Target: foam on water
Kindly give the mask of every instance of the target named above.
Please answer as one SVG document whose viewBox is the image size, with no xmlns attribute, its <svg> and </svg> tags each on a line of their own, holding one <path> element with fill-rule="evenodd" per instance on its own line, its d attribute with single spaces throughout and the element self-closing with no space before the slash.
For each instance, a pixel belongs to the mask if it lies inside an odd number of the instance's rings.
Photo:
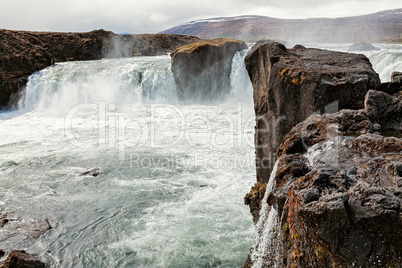
<svg viewBox="0 0 402 268">
<path fill-rule="evenodd" d="M 267 202 L 267 198 L 274 188 L 275 178 L 278 166 L 278 160 L 277 160 L 271 173 L 271 175 L 267 184 L 265 193 L 263 198 L 261 202 L 260 217 L 255 227 L 255 240 L 254 244 L 252 248 L 250 257 L 253 262 L 253 268 L 270 267 L 276 267 L 278 261 L 277 259 L 279 256 L 278 252 L 281 248 L 276 244 L 279 239 L 275 239 L 276 235 L 280 229 L 279 219 L 279 215 L 275 207 L 270 208 Z M 270 265 L 266 266 L 268 262 Z"/>
<path fill-rule="evenodd" d="M 389 82 L 391 79 L 391 73 L 397 71 L 402 73 L 402 45 L 398 44 L 372 44 L 380 50 L 368 51 L 357 51 L 352 53 L 360 53 L 366 55 L 369 59 L 373 66 L 373 68 L 379 75 L 382 83 Z M 347 52 L 349 47 L 353 44 L 306 44 L 306 47 L 316 47 L 316 48 L 332 50 L 336 51 Z"/>
<path fill-rule="evenodd" d="M 3 249 L 23 248 L 45 260 L 49 267 L 240 267 L 246 259 L 252 239 L 252 222 L 248 209 L 243 203 L 243 197 L 255 180 L 253 137 L 254 119 L 249 81 L 240 81 L 245 89 L 237 89 L 242 98 L 235 95 L 226 102 L 214 105 L 206 104 L 179 105 L 176 101 L 169 68 L 169 57 L 138 58 L 64 63 L 46 69 L 30 77 L 25 99 L 19 112 L 0 114 L 0 134 L 3 138 L 0 142 L 0 211 L 11 211 L 32 219 L 48 218 L 53 229 L 37 240 L 28 241 L 7 240 L 0 231 L 0 242 Z M 234 79 L 246 79 L 242 55 L 235 59 L 232 75 Z M 77 175 L 96 166 L 102 169 L 101 175 L 94 177 Z M 241 78 L 236 73 L 244 74 Z"/>
<path fill-rule="evenodd" d="M 96 102 L 103 101 L 117 105 L 122 104 L 137 104 L 162 101 L 173 102 L 176 98 L 174 79 L 170 70 L 170 56 L 160 56 L 158 57 L 145 57 L 117 59 L 105 59 L 97 61 L 59 63 L 38 72 L 30 76 L 28 80 L 25 96 L 20 103 L 20 108 L 29 111 L 35 110 L 38 111 L 50 110 L 55 111 L 65 111 L 72 108 L 75 105 L 86 102 Z"/>
</svg>

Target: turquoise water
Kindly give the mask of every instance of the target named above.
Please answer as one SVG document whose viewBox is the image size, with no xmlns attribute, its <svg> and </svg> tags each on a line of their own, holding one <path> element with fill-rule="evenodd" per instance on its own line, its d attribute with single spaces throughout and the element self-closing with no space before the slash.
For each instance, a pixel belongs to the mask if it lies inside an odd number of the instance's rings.
<svg viewBox="0 0 402 268">
<path fill-rule="evenodd" d="M 244 88 L 235 88 L 227 100 L 220 103 L 179 103 L 176 98 L 174 84 L 169 70 L 170 60 L 168 56 L 157 57 L 120 59 L 57 64 L 31 76 L 26 93 L 26 98 L 20 103 L 20 111 L 0 114 L 0 134 L 3 138 L 0 142 L 0 204 L 2 212 L 12 211 L 14 216 L 23 220 L 48 219 L 53 228 L 37 240 L 13 239 L 0 232 L 0 243 L 5 250 L 22 249 L 37 255 L 51 267 L 240 267 L 247 257 L 253 237 L 253 224 L 247 207 L 243 203 L 243 198 L 255 180 L 253 137 L 254 117 L 251 98 L 252 89 L 242 64 L 234 64 L 233 74 Z M 102 169 L 98 177 L 78 176 L 83 172 L 96 167 Z M 237 55 L 237 60 L 242 62 L 242 55 Z"/>
</svg>

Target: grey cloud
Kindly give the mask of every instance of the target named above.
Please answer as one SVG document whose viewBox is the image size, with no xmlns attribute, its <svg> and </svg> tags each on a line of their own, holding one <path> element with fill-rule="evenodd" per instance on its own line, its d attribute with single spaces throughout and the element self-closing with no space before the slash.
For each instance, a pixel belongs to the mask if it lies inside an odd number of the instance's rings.
<svg viewBox="0 0 402 268">
<path fill-rule="evenodd" d="M 205 0 L 196 2 L 185 0 L 173 0 L 169 1 L 161 0 L 136 1 L 118 0 L 72 0 L 68 1 L 54 0 L 39 0 L 35 1 L 23 0 L 13 0 L 2 4 L 0 12 L 0 28 L 27 30 L 67 31 L 86 31 L 102 28 L 116 32 L 151 33 L 158 32 L 191 20 L 215 17 L 243 15 L 262 15 L 283 18 L 301 18 L 361 14 L 401 7 L 400 0 L 379 1 L 375 0 L 330 0 L 324 1 L 306 0 L 302 1 L 298 0 L 277 1 L 269 0 L 225 0 L 221 1 L 213 0 Z"/>
</svg>

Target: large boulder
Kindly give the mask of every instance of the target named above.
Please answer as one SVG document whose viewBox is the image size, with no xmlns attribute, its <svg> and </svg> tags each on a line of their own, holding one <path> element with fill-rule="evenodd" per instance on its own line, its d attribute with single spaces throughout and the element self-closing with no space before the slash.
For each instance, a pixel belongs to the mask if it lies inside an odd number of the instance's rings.
<svg viewBox="0 0 402 268">
<path fill-rule="evenodd" d="M 271 242 L 266 237 L 253 249 L 260 253 L 265 247 L 265 255 L 250 255 L 246 268 L 253 262 L 258 262 L 265 267 L 402 267 L 402 261 L 402 141 L 400 137 L 390 136 L 390 126 L 387 122 L 393 115 L 383 110 L 394 97 L 369 91 L 365 100 L 370 100 L 377 95 L 377 101 L 366 101 L 366 109 L 356 110 L 343 110 L 335 114 L 313 115 L 293 128 L 283 139 L 278 149 L 277 171 L 273 176 L 273 190 L 265 194 L 262 207 L 267 203 L 267 213 L 260 213 L 268 218 L 276 214 L 276 224 L 269 226 L 265 223 L 261 228 L 271 230 Z M 400 126 L 402 122 L 400 115 L 395 121 L 395 125 Z"/>
<path fill-rule="evenodd" d="M 183 100 L 212 100 L 222 98 L 228 94 L 231 90 L 230 77 L 233 57 L 236 52 L 246 49 L 247 45 L 242 41 L 230 39 L 215 39 L 213 40 L 195 43 L 180 47 L 171 54 L 172 61 L 171 66 L 179 96 Z"/>
<path fill-rule="evenodd" d="M 391 75 L 391 82 L 396 83 L 402 84 L 402 72 L 393 72 Z"/>
<path fill-rule="evenodd" d="M 13 250 L 8 256 L 4 263 L 2 267 L 5 268 L 44 268 L 46 267 L 44 263 L 38 258 L 28 253 L 23 250 Z"/>
<path fill-rule="evenodd" d="M 391 76 L 391 82 L 382 83 L 381 86 L 376 90 L 382 91 L 388 94 L 395 95 L 402 95 L 402 73 L 400 72 L 393 72 Z"/>
<path fill-rule="evenodd" d="M 384 130 L 398 131 L 398 132 L 402 133 L 402 126 L 401 122 L 402 114 L 402 99 L 385 93 L 380 91 L 373 90 L 369 90 L 365 98 L 365 111 L 371 120 L 373 122 L 381 125 Z"/>
<path fill-rule="evenodd" d="M 293 49 L 288 49 L 280 43 L 270 43 L 251 49 L 245 60 L 246 65 L 254 90 L 254 106 L 256 117 L 256 129 L 255 138 L 257 173 L 257 182 L 266 183 L 269 179 L 272 168 L 276 158 L 276 151 L 283 137 L 293 127 L 313 113 L 336 112 L 342 109 L 363 109 L 365 93 L 370 89 L 374 89 L 380 86 L 380 80 L 378 74 L 373 70 L 370 61 L 363 55 L 306 48 L 298 44 Z"/>
<path fill-rule="evenodd" d="M 14 212 L 6 213 L 0 214 L 0 241 L 7 242 L 8 245 L 12 245 L 25 240 L 33 240 L 38 238 L 43 235 L 47 232 L 52 229 L 51 225 L 47 219 L 34 219 L 30 218 L 22 217 Z"/>
</svg>

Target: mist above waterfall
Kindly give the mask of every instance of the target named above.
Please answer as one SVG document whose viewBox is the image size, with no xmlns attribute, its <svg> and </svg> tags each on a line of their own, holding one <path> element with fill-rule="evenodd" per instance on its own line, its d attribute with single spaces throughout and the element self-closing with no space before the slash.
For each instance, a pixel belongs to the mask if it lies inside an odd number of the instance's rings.
<svg viewBox="0 0 402 268">
<path fill-rule="evenodd" d="M 35 73 L 29 77 L 25 93 L 19 104 L 21 110 L 51 110 L 66 111 L 80 103 L 95 103 L 102 101 L 117 105 L 121 104 L 138 105 L 146 103 L 166 103 L 175 104 L 179 101 L 173 76 L 170 70 L 170 56 L 164 56 L 127 58 L 119 59 L 105 59 L 96 61 L 60 63 Z M 251 100 L 248 96 L 252 90 L 250 80 L 243 64 L 245 51 L 234 54 L 231 75 L 231 91 L 224 96 L 220 101 L 241 101 L 245 104 L 251 105 Z M 201 102 L 208 104 L 215 100 Z M 187 104 L 189 101 L 184 100 Z"/>
</svg>

